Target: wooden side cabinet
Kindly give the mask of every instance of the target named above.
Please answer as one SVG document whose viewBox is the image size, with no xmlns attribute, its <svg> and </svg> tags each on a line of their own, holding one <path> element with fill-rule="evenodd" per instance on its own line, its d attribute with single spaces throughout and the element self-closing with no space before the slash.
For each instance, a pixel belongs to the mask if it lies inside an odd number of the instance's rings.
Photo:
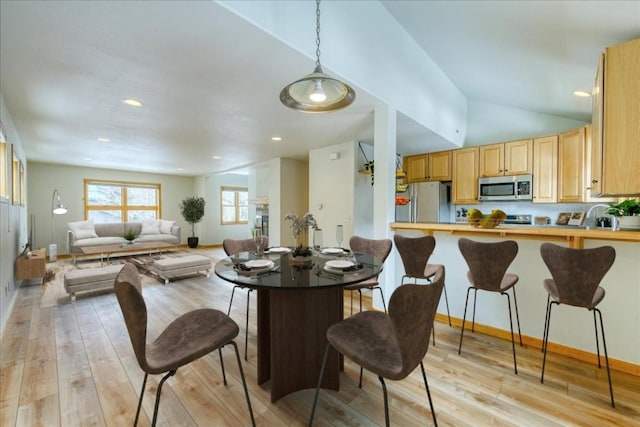
<svg viewBox="0 0 640 427">
<path fill-rule="evenodd" d="M 46 268 L 46 257 L 44 247 L 30 252 L 33 254 L 29 258 L 22 256 L 18 257 L 15 262 L 15 276 L 16 280 L 28 280 L 40 278 L 44 279 Z"/>
</svg>

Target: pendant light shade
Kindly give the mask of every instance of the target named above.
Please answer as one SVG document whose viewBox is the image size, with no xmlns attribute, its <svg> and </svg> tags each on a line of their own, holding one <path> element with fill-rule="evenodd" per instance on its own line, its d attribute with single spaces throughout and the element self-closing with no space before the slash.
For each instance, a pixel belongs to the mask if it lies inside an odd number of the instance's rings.
<svg viewBox="0 0 640 427">
<path fill-rule="evenodd" d="M 316 0 L 316 32 L 317 36 L 316 41 L 316 66 L 314 72 L 290 84 L 283 89 L 280 94 L 280 101 L 286 106 L 290 108 L 305 112 L 317 113 L 328 112 L 339 110 L 348 106 L 355 100 L 355 92 L 351 87 L 323 72 L 320 62 L 320 0 Z"/>
</svg>

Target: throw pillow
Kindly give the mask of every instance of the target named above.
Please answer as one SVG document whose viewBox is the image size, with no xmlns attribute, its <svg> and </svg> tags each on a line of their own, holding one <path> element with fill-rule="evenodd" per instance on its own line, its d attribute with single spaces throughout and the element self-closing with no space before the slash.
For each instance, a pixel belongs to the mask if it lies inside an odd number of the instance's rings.
<svg viewBox="0 0 640 427">
<path fill-rule="evenodd" d="M 163 220 L 162 218 L 160 221 L 160 233 L 163 234 L 171 234 L 171 230 L 173 226 L 175 223 L 175 221 Z"/>
<path fill-rule="evenodd" d="M 141 235 L 155 235 L 160 234 L 160 221 L 158 220 L 144 220 L 146 221 L 142 221 Z"/>
<path fill-rule="evenodd" d="M 93 220 L 89 220 L 85 221 L 81 221 L 73 222 L 68 223 L 68 228 L 74 235 L 77 241 L 78 240 L 89 238 L 96 238 L 98 237 L 95 231 Z"/>
</svg>

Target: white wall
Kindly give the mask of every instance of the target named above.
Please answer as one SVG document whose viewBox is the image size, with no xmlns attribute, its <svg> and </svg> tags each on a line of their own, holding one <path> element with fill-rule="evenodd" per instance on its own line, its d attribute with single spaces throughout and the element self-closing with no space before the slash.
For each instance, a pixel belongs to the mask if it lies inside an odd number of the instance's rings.
<svg viewBox="0 0 640 427">
<path fill-rule="evenodd" d="M 222 175 L 208 175 L 204 177 L 204 197 L 207 202 L 205 206 L 205 215 L 200 227 L 202 231 L 203 238 L 200 242 L 205 245 L 220 245 L 225 238 L 236 239 L 246 239 L 251 237 L 251 229 L 253 225 L 250 215 L 249 220 L 249 224 L 235 225 L 221 225 L 220 196 L 221 187 L 225 186 L 240 187 L 249 187 L 248 179 L 248 175 L 232 174 L 224 174 Z"/>
<path fill-rule="evenodd" d="M 583 122 L 556 116 L 494 104 L 484 102 L 470 101 L 468 109 L 468 124 L 467 133 L 464 145 L 469 146 L 481 145 L 556 134 L 578 128 L 587 124 Z"/>
<path fill-rule="evenodd" d="M 11 197 L 7 198 L 0 198 L 0 336 L 2 336 L 8 318 L 14 303 L 17 284 L 14 280 L 14 261 L 24 248 L 28 238 L 26 207 L 12 204 Z M 25 164 L 25 176 L 28 184 L 28 168 L 22 144 L 14 126 L 1 93 L 0 95 L 0 121 L 5 132 L 7 139 L 15 154 Z M 8 188 L 10 197 L 12 188 L 11 163 L 11 149 L 9 149 L 7 162 L 8 170 Z M 27 195 L 30 193 L 26 188 Z"/>
<path fill-rule="evenodd" d="M 343 235 L 344 239 L 341 245 L 347 248 L 350 237 L 355 233 L 354 229 L 356 222 L 354 218 L 355 207 L 354 202 L 358 189 L 356 181 L 356 155 L 357 143 L 347 142 L 313 150 L 309 154 L 309 210 L 317 220 L 319 227 L 323 229 L 323 246 L 337 246 L 335 227 L 339 224 L 343 225 Z"/>
<path fill-rule="evenodd" d="M 170 220 L 176 220 L 181 227 L 181 238 L 183 244 L 191 232 L 191 227 L 181 216 L 179 208 L 180 201 L 186 197 L 196 195 L 193 177 L 187 177 L 92 168 L 88 168 L 33 162 L 28 162 L 27 203 L 29 215 L 35 215 L 34 247 L 47 247 L 51 243 L 51 207 L 53 190 L 58 189 L 62 202 L 67 207 L 68 211 L 65 215 L 54 215 L 54 241 L 57 245 L 58 254 L 68 253 L 66 238 L 67 234 L 67 223 L 85 219 L 84 206 L 84 179 L 91 179 L 133 182 L 156 183 L 161 185 L 161 217 Z"/>
</svg>

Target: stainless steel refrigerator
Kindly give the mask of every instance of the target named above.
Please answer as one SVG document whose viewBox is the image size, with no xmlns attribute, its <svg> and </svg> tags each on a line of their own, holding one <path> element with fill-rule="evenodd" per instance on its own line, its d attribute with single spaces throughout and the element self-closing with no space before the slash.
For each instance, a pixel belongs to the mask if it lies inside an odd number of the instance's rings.
<svg viewBox="0 0 640 427">
<path fill-rule="evenodd" d="M 445 223 L 451 222 L 450 199 L 450 183 L 434 182 L 410 183 L 406 194 L 410 199 L 409 204 L 402 206 L 396 206 L 396 222 L 404 222 Z"/>
</svg>

